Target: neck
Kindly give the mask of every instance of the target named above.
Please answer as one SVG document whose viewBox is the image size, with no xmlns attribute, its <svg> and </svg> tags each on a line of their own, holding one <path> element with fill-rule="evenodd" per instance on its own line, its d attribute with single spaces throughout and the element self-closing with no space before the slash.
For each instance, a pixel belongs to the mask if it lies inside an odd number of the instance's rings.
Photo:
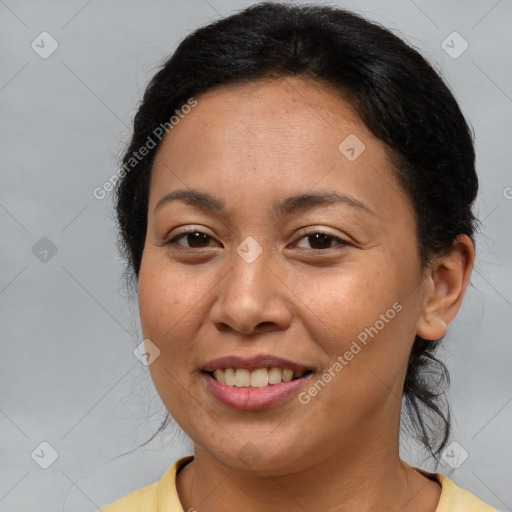
<svg viewBox="0 0 512 512">
<path fill-rule="evenodd" d="M 268 474 L 255 476 L 249 471 L 240 471 L 221 464 L 199 447 L 195 446 L 195 458 L 179 474 L 176 487 L 185 511 L 196 509 L 201 512 L 243 510 L 247 512 L 267 510 L 279 510 L 283 512 L 295 512 L 299 510 L 315 510 L 345 512 L 368 512 L 378 510 L 399 510 L 403 512 L 435 512 L 440 492 L 439 485 L 429 480 L 400 459 L 398 453 L 398 435 L 395 442 L 389 443 L 389 432 L 376 436 L 373 428 L 373 438 L 358 434 L 358 445 L 333 447 L 328 456 L 305 469 L 278 476 Z"/>
</svg>

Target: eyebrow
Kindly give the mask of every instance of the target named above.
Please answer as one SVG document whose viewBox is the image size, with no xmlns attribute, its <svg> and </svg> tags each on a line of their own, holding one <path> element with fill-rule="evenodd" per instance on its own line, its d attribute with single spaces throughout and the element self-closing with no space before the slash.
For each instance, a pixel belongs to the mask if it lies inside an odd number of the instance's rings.
<svg viewBox="0 0 512 512">
<path fill-rule="evenodd" d="M 275 203 L 272 208 L 275 215 L 279 217 L 284 217 L 291 214 L 301 212 L 316 207 L 337 204 L 344 204 L 353 207 L 358 208 L 371 214 L 376 215 L 367 205 L 356 199 L 347 195 L 336 192 L 311 192 L 287 197 Z M 178 190 L 168 193 L 160 199 L 155 207 L 154 214 L 165 205 L 175 201 L 181 201 L 196 209 L 209 213 L 215 213 L 227 215 L 226 205 L 223 200 L 208 193 L 194 189 Z"/>
</svg>

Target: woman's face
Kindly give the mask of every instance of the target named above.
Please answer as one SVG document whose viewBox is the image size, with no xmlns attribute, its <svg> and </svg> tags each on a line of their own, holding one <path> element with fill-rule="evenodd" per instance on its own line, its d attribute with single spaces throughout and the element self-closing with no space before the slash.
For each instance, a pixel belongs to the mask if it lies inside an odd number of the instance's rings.
<svg viewBox="0 0 512 512">
<path fill-rule="evenodd" d="M 385 146 L 369 132 L 340 94 L 298 77 L 219 88 L 197 97 L 197 104 L 165 137 L 155 160 L 150 188 L 147 234 L 139 277 L 139 303 L 144 338 L 149 339 L 148 349 L 161 351 L 149 367 L 155 386 L 169 412 L 202 452 L 231 467 L 274 475 L 304 468 L 343 453 L 343 457 L 388 442 L 395 443 L 406 365 L 422 311 L 425 288 L 421 278 L 413 209 L 394 176 Z M 180 191 L 181 199 L 167 196 Z"/>
</svg>

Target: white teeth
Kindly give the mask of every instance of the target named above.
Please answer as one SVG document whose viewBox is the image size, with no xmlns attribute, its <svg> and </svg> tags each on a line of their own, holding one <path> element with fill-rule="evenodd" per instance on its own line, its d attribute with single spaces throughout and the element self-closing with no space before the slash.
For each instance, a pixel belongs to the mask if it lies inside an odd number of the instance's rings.
<svg viewBox="0 0 512 512">
<path fill-rule="evenodd" d="M 267 368 L 262 368 L 251 372 L 250 379 L 250 386 L 256 388 L 260 388 L 268 386 L 269 382 L 269 377 Z"/>
<path fill-rule="evenodd" d="M 278 367 L 272 367 L 270 368 L 261 368 L 251 371 L 244 369 L 218 369 L 213 372 L 213 377 L 219 382 L 231 387 L 242 387 L 263 388 L 268 386 L 290 381 L 294 378 L 300 378 L 307 372 L 303 371 L 294 372 L 289 369 L 282 369 Z"/>
<path fill-rule="evenodd" d="M 235 371 L 232 369 L 226 369 L 224 372 L 224 384 L 225 384 L 232 387 L 235 385 Z"/>
<path fill-rule="evenodd" d="M 225 383 L 224 376 L 224 372 L 222 369 L 218 369 L 213 372 L 213 373 L 216 380 L 222 383 Z"/>
<path fill-rule="evenodd" d="M 268 371 L 268 383 L 274 385 L 274 384 L 278 384 L 281 382 L 282 378 L 282 371 L 280 368 L 274 367 Z"/>
<path fill-rule="evenodd" d="M 292 380 L 293 376 L 293 371 L 288 369 L 284 369 L 286 370 L 283 370 L 283 375 L 282 377 L 283 381 L 288 382 Z"/>
<path fill-rule="evenodd" d="M 243 369 L 237 369 L 235 372 L 234 386 L 239 387 L 247 387 L 250 385 L 251 379 L 251 374 L 249 370 Z"/>
</svg>

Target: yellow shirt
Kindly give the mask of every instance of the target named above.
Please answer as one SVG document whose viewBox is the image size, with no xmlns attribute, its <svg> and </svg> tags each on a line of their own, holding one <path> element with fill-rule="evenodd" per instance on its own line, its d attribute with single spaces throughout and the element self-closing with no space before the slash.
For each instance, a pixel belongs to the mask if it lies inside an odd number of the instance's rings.
<svg viewBox="0 0 512 512">
<path fill-rule="evenodd" d="M 178 471 L 194 457 L 188 456 L 177 461 L 167 469 L 159 481 L 135 491 L 100 509 L 103 512 L 184 512 L 176 490 L 176 476 Z M 442 488 L 440 499 L 436 512 L 500 512 L 486 504 L 466 490 L 459 487 L 447 477 L 441 474 L 434 473 Z M 414 468 L 419 470 L 425 474 L 422 469 Z"/>
</svg>

